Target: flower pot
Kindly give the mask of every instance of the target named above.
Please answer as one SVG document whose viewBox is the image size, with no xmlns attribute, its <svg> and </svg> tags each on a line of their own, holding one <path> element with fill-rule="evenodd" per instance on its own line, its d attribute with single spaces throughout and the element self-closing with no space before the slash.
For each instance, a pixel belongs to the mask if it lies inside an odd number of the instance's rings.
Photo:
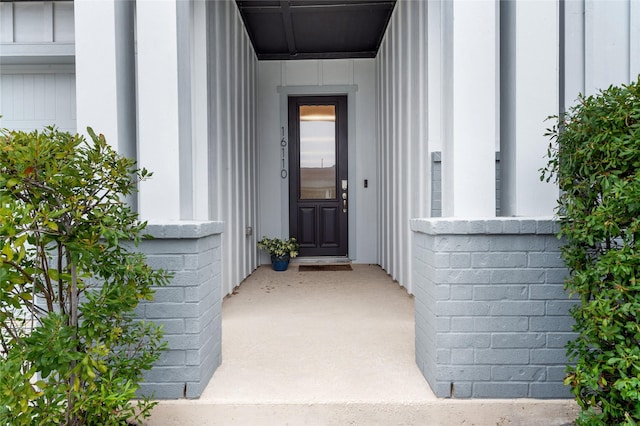
<svg viewBox="0 0 640 426">
<path fill-rule="evenodd" d="M 290 258 L 289 256 L 278 257 L 272 254 L 271 258 L 272 266 L 274 271 L 285 271 L 287 270 Z"/>
</svg>

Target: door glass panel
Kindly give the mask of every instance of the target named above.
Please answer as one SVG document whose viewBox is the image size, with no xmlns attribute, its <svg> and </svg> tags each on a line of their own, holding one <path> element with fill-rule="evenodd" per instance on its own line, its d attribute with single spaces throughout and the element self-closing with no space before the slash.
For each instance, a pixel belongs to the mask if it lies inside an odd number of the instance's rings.
<svg viewBox="0 0 640 426">
<path fill-rule="evenodd" d="M 336 161 L 335 124 L 336 118 L 335 105 L 301 105 L 299 110 L 300 148 L 300 199 L 336 199 Z"/>
</svg>

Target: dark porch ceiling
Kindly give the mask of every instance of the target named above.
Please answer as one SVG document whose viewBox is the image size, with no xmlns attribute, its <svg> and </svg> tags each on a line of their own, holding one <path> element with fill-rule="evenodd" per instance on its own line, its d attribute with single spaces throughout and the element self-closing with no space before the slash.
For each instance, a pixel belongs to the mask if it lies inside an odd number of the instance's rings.
<svg viewBox="0 0 640 426">
<path fill-rule="evenodd" d="M 375 58 L 395 4 L 397 0 L 235 0 L 259 61 L 260 60 L 363 58 Z"/>
</svg>

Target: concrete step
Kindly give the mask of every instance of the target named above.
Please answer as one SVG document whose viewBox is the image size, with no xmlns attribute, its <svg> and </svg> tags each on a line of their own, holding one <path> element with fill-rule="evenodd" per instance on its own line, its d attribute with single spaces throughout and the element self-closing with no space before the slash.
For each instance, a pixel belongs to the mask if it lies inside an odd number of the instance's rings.
<svg viewBox="0 0 640 426">
<path fill-rule="evenodd" d="M 337 425 L 393 426 L 397 425 L 446 426 L 458 425 L 495 426 L 517 425 L 538 426 L 552 426 L 571 425 L 578 413 L 577 405 L 571 400 L 533 400 L 529 399 L 501 400 L 469 400 L 439 399 L 431 402 L 415 404 L 327 403 L 299 404 L 217 404 L 194 400 L 164 401 L 155 407 L 151 418 L 145 425 L 150 426 L 170 426 L 259 425 L 263 426 L 292 425 L 326 426 Z"/>
<path fill-rule="evenodd" d="M 309 256 L 307 257 L 298 257 L 291 259 L 290 263 L 293 264 L 352 264 L 351 260 L 347 257 L 321 256 Z"/>
</svg>

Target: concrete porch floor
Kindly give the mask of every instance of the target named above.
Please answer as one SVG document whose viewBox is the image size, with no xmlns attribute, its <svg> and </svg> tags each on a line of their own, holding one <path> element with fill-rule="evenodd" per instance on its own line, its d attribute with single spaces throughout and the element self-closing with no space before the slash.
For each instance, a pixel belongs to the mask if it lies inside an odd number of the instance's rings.
<svg viewBox="0 0 640 426">
<path fill-rule="evenodd" d="M 239 287 L 237 293 L 224 300 L 222 326 L 222 362 L 200 399 L 163 401 L 155 408 L 148 425 L 506 425 L 561 425 L 570 423 L 578 415 L 575 403 L 565 400 L 461 400 L 436 398 L 414 362 L 414 322 L 413 299 L 378 266 L 353 265 L 353 271 L 319 271 L 299 272 L 295 263 L 285 272 L 274 272 L 268 267 L 260 267 Z"/>
</svg>

